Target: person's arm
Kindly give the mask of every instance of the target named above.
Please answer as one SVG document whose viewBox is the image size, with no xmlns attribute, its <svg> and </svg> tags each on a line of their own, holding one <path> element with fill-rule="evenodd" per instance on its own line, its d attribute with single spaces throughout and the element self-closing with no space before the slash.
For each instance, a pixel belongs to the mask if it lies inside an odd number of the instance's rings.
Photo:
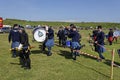
<svg viewBox="0 0 120 80">
<path fill-rule="evenodd" d="M 101 36 L 98 41 L 99 44 L 104 43 L 104 38 L 105 36 L 103 32 L 102 31 Z"/>
<path fill-rule="evenodd" d="M 11 30 L 8 37 L 9 44 L 11 42 L 12 32 Z"/>
<path fill-rule="evenodd" d="M 57 36 L 58 38 L 60 34 L 60 31 L 58 31 Z"/>
<path fill-rule="evenodd" d="M 27 32 L 26 35 L 26 43 L 29 47 L 30 46 L 29 42 L 29 38 Z"/>
<path fill-rule="evenodd" d="M 70 31 L 69 32 L 68 37 L 71 38 L 74 36 L 74 32 Z"/>
<path fill-rule="evenodd" d="M 19 35 L 20 43 L 22 43 L 22 34 L 20 32 Z"/>
</svg>

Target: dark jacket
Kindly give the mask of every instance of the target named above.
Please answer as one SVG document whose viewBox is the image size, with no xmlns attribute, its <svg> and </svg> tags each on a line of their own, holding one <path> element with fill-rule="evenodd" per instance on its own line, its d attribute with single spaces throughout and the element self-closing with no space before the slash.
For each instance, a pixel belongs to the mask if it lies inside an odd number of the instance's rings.
<svg viewBox="0 0 120 80">
<path fill-rule="evenodd" d="M 93 33 L 93 37 L 96 36 L 97 36 L 98 30 L 94 30 Z"/>
<path fill-rule="evenodd" d="M 49 28 L 48 31 L 48 39 L 53 39 L 54 37 L 54 30 L 51 28 Z"/>
<path fill-rule="evenodd" d="M 62 32 L 64 31 L 60 30 L 59 30 L 57 34 L 57 37 L 62 38 Z"/>
<path fill-rule="evenodd" d="M 98 44 L 103 45 L 104 45 L 104 39 L 105 37 L 104 32 L 100 31 L 102 32 L 98 32 L 96 39 L 98 43 Z"/>
<path fill-rule="evenodd" d="M 109 31 L 108 36 L 109 37 L 113 37 L 113 31 Z"/>
<path fill-rule="evenodd" d="M 29 42 L 28 35 L 26 32 L 22 32 L 24 33 L 21 33 L 21 38 L 20 43 L 23 44 L 23 47 L 28 46 L 30 46 Z"/>
<path fill-rule="evenodd" d="M 81 35 L 76 31 L 71 31 L 69 35 L 68 35 L 71 39 L 72 37 L 72 42 L 80 42 Z"/>
<path fill-rule="evenodd" d="M 97 33 L 98 35 L 98 30 L 94 30 L 93 33 L 93 35 L 92 36 L 94 41 L 96 41 Z"/>
<path fill-rule="evenodd" d="M 20 34 L 18 30 L 19 29 L 14 29 L 10 31 L 8 38 L 9 42 L 12 40 L 12 42 L 17 42 L 15 41 L 20 42 Z"/>
</svg>

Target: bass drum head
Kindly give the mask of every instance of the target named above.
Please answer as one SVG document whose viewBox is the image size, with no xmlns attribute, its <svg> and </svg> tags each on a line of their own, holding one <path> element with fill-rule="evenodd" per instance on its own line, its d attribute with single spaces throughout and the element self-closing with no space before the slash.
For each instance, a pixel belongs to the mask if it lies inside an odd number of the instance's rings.
<svg viewBox="0 0 120 80">
<path fill-rule="evenodd" d="M 37 42 L 41 42 L 45 41 L 46 37 L 46 31 L 42 28 L 40 28 L 34 31 L 34 38 Z"/>
</svg>

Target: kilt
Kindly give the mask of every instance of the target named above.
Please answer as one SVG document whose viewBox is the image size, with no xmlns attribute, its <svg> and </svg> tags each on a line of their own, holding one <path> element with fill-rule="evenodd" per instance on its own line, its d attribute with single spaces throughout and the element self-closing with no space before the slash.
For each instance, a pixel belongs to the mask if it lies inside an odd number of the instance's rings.
<svg viewBox="0 0 120 80">
<path fill-rule="evenodd" d="M 106 51 L 106 48 L 105 50 L 104 45 L 99 46 L 98 44 L 97 46 L 97 51 L 98 53 L 102 53 Z"/>
<path fill-rule="evenodd" d="M 81 47 L 79 43 L 77 42 L 71 42 L 71 45 L 72 49 L 79 50 L 80 50 Z"/>
<path fill-rule="evenodd" d="M 54 46 L 54 39 L 48 39 L 45 44 L 46 47 L 50 47 Z"/>
<path fill-rule="evenodd" d="M 113 37 L 108 37 L 108 41 L 113 41 Z"/>
<path fill-rule="evenodd" d="M 12 42 L 11 48 L 15 48 L 19 46 L 20 43 L 16 41 L 17 42 Z"/>
</svg>

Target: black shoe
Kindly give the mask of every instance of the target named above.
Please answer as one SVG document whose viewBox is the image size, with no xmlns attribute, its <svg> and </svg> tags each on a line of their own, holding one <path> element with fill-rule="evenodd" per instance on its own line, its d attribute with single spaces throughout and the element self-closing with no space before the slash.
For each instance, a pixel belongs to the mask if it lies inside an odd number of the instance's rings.
<svg viewBox="0 0 120 80">
<path fill-rule="evenodd" d="M 76 60 L 76 56 L 72 58 L 74 59 L 72 60 Z"/>
<path fill-rule="evenodd" d="M 76 56 L 80 56 L 80 53 L 78 52 L 77 51 Z"/>
<path fill-rule="evenodd" d="M 97 62 L 102 62 L 102 59 L 97 59 Z"/>
<path fill-rule="evenodd" d="M 16 55 L 12 55 L 12 58 L 16 58 Z"/>
<path fill-rule="evenodd" d="M 51 56 L 53 54 L 50 52 L 48 52 L 47 56 Z"/>
<path fill-rule="evenodd" d="M 76 54 L 75 51 L 72 55 L 73 60 L 76 60 Z"/>
</svg>

